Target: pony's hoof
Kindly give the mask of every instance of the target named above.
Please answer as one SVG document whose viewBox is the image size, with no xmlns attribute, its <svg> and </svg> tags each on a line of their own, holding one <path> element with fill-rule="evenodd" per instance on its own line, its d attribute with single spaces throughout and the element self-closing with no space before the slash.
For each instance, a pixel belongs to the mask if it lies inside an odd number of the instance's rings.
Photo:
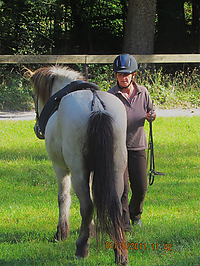
<svg viewBox="0 0 200 266">
<path fill-rule="evenodd" d="M 57 241 L 61 241 L 65 240 L 68 236 L 69 232 L 69 228 L 67 227 L 62 228 L 59 226 L 57 226 L 57 231 L 55 235 L 54 236 L 54 240 Z"/>
<path fill-rule="evenodd" d="M 123 261 L 121 261 L 117 263 L 118 262 L 114 262 L 117 264 L 115 265 L 122 266 L 129 266 L 129 261 L 125 260 Z"/>
<path fill-rule="evenodd" d="M 89 256 L 89 245 L 88 244 L 84 247 L 80 247 L 79 245 L 79 248 L 77 248 L 75 255 L 77 258 L 84 258 Z"/>
<path fill-rule="evenodd" d="M 114 249 L 115 255 L 115 264 L 119 265 L 120 266 L 127 266 L 129 265 L 128 254 L 128 253 L 123 254 L 120 250 L 116 249 Z"/>
<path fill-rule="evenodd" d="M 77 259 L 82 259 L 89 256 L 89 249 L 85 250 L 80 253 L 78 252 L 77 251 L 75 255 Z"/>
</svg>

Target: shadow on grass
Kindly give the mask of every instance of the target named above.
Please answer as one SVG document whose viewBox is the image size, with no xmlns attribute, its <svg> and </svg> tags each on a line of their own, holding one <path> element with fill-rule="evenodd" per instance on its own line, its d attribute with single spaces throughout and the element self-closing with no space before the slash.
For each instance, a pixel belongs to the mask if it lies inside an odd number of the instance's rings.
<svg viewBox="0 0 200 266">
<path fill-rule="evenodd" d="M 53 232 L 48 232 L 44 230 L 43 231 L 35 230 L 23 230 L 19 229 L 17 230 L 12 230 L 12 232 L 8 232 L 2 233 L 0 235 L 0 243 L 16 244 L 29 242 L 29 243 L 34 241 L 39 242 L 46 242 L 44 243 L 50 242 L 54 242 L 54 236 Z M 31 228 L 31 224 L 30 222 L 30 226 Z M 56 227 L 55 225 L 55 229 L 56 231 Z"/>
<path fill-rule="evenodd" d="M 25 148 L 24 147 L 24 146 L 16 148 L 1 148 L 0 151 L 0 156 L 1 160 L 26 160 L 39 161 L 49 159 L 45 147 L 35 146 L 28 145 L 30 146 Z"/>
<path fill-rule="evenodd" d="M 10 246 L 9 250 L 5 250 L 6 253 L 8 253 L 8 257 L 4 255 L 2 259 L 0 259 L 0 265 L 4 266 L 7 265 L 15 266 L 16 265 L 38 265 L 36 266 L 43 265 L 81 265 L 76 262 L 75 251 L 75 245 L 67 245 L 64 243 L 28 243 L 15 245 Z"/>
<path fill-rule="evenodd" d="M 1 260 L 0 258 L 0 265 L 5 266 L 16 266 L 20 265 L 18 266 L 27 265 L 36 265 L 35 262 L 36 261 L 28 257 L 26 258 L 15 259 L 7 260 Z"/>
<path fill-rule="evenodd" d="M 80 228 L 70 230 L 68 239 L 62 242 L 55 240 L 54 236 L 56 233 L 56 229 L 57 225 L 55 222 L 55 230 L 48 231 L 46 230 L 45 229 L 43 224 L 43 229 L 37 230 L 38 229 L 32 230 L 22 230 L 20 229 L 16 230 L 16 229 L 11 231 L 13 232 L 8 232 L 0 233 L 0 244 L 6 243 L 9 244 L 15 244 L 24 243 L 22 244 L 34 242 L 53 243 L 60 243 L 65 242 L 69 240 L 69 238 L 73 237 L 78 238 L 80 230 Z M 32 226 L 30 222 L 30 229 L 31 227 Z"/>
</svg>

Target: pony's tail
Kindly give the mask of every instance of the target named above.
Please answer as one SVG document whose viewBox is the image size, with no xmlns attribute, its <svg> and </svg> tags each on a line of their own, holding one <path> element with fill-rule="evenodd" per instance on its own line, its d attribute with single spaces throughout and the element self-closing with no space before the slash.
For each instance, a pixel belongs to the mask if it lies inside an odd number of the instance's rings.
<svg viewBox="0 0 200 266">
<path fill-rule="evenodd" d="M 111 116 L 106 112 L 97 111 L 93 111 L 89 119 L 87 133 L 87 141 L 86 145 L 87 155 L 87 164 L 89 168 L 89 171 L 93 173 L 93 181 L 92 185 L 93 191 L 93 199 L 95 210 L 95 225 L 97 234 L 97 240 L 101 239 L 103 242 L 103 237 L 104 233 L 108 233 L 116 243 L 120 243 L 124 242 L 124 238 L 122 218 L 121 210 L 120 206 L 121 206 L 117 193 L 116 189 L 114 167 L 114 139 L 113 120 Z"/>
</svg>

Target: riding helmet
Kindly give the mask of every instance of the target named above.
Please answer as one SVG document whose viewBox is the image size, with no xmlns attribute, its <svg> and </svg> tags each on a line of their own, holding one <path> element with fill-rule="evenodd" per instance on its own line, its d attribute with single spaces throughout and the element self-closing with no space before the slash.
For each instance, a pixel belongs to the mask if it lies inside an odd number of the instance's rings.
<svg viewBox="0 0 200 266">
<path fill-rule="evenodd" d="M 113 68 L 114 72 L 121 73 L 134 73 L 138 68 L 137 62 L 135 58 L 132 55 L 128 54 L 119 54 L 115 59 L 113 64 Z"/>
</svg>

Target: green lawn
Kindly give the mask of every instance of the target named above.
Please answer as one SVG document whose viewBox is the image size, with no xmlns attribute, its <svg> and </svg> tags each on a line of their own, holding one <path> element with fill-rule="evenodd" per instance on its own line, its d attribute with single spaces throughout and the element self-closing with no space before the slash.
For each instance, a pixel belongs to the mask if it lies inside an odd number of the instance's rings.
<svg viewBox="0 0 200 266">
<path fill-rule="evenodd" d="M 106 248 L 106 241 L 111 245 L 111 239 L 105 239 L 105 244 L 98 251 L 95 239 L 91 239 L 90 252 L 89 258 L 77 261 L 75 257 L 75 243 L 79 233 L 80 221 L 78 201 L 72 190 L 72 200 L 70 222 L 70 234 L 69 239 L 63 242 L 52 242 L 58 220 L 57 185 L 56 179 L 45 149 L 45 143 L 35 137 L 33 130 L 34 121 L 0 121 L 0 131 L 1 135 L 0 146 L 0 189 L 1 193 L 0 202 L 0 265 L 53 265 L 114 265 L 114 251 Z M 188 265 L 200 265 L 200 237 L 199 226 L 200 216 L 199 212 L 200 158 L 200 117 L 157 118 L 153 125 L 156 170 L 166 173 L 166 177 L 156 176 L 154 184 L 148 189 L 144 206 L 144 212 L 142 216 L 143 224 L 142 229 L 136 226 L 132 228 L 132 232 L 127 234 L 130 265 L 148 266 L 153 265 Z M 147 133 L 149 127 L 146 125 Z"/>
</svg>

